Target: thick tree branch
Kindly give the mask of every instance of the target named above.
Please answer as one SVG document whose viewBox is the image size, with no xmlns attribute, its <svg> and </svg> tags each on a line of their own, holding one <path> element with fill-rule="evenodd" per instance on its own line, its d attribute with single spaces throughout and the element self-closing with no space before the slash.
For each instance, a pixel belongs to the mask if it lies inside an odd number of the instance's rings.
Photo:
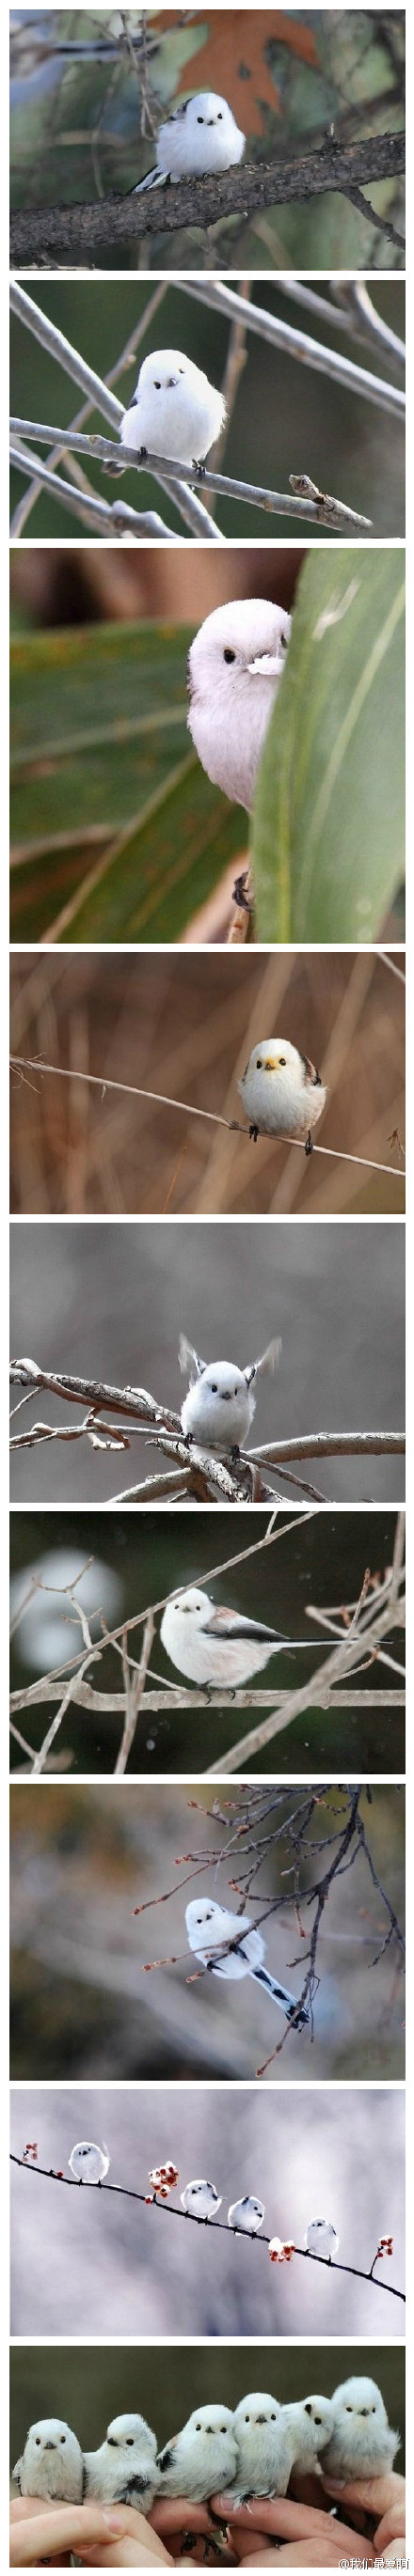
<svg viewBox="0 0 414 2576">
<path fill-rule="evenodd" d="M 136 1436 L 149 1440 L 177 1465 L 174 1491 L 189 1489 L 197 1502 L 216 1501 L 218 1495 L 228 1503 L 255 1502 L 273 1498 L 270 1487 L 263 1487 L 263 1467 L 275 1474 L 290 1475 L 291 1461 L 305 1457 L 404 1455 L 405 1441 L 403 1432 L 329 1433 L 306 1434 L 294 1439 L 239 1453 L 239 1458 L 227 1460 L 184 1439 L 179 1415 L 144 1389 L 112 1388 L 104 1383 L 62 1372 L 41 1370 L 33 1360 L 25 1358 L 10 1363 L 10 1380 L 24 1388 L 23 1406 L 40 1390 L 87 1408 L 82 1424 L 57 1426 L 40 1421 L 11 1436 L 12 1452 L 57 1441 L 89 1440 L 95 1448 L 128 1449 Z M 117 1504 L 145 1497 L 145 1488 L 134 1486 L 110 1497 Z M 125 1429 L 110 1424 L 107 1413 L 123 1418 Z M 303 1490 L 303 1475 L 297 1481 Z M 316 1500 L 325 1500 L 318 1491 Z"/>
<path fill-rule="evenodd" d="M 46 254 L 55 257 L 73 251 L 85 261 L 99 249 L 150 235 L 171 234 L 193 225 L 203 230 L 236 213 L 245 216 L 266 207 L 303 201 L 331 192 L 347 195 L 354 188 L 398 177 L 405 169 L 405 134 L 393 133 L 360 140 L 344 149 L 332 142 L 313 154 L 265 165 L 258 163 L 226 174 L 166 187 L 161 193 L 108 198 L 89 205 L 20 210 L 11 215 L 10 267 L 30 264 Z M 363 208 L 368 224 L 372 218 L 372 208 L 364 201 Z M 395 246 L 404 249 L 403 236 L 394 233 Z"/>
</svg>

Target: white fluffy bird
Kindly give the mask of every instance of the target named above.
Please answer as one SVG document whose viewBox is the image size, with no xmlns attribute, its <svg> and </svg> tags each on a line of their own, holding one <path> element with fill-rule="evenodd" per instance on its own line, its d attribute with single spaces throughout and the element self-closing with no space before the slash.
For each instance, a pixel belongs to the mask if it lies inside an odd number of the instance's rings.
<svg viewBox="0 0 414 2576">
<path fill-rule="evenodd" d="M 343 2480 L 361 2478 L 384 2474 L 392 2468 L 400 2437 L 389 2425 L 385 2406 L 379 2387 L 369 2376 L 352 2376 L 334 2390 L 332 2399 L 333 2431 L 323 2459 L 324 2474 Z"/>
<path fill-rule="evenodd" d="M 253 1674 L 263 1670 L 272 1655 L 278 1651 L 299 1648 L 302 1641 L 285 1638 L 281 1633 L 221 1605 L 215 1605 L 208 1594 L 190 1586 L 187 1591 L 172 1597 L 164 1610 L 160 1633 L 165 1650 L 170 1659 L 184 1675 L 209 1693 L 214 1685 L 233 1692 Z"/>
<path fill-rule="evenodd" d="M 283 2411 L 294 2446 L 293 2465 L 297 2474 L 305 2475 L 317 2469 L 320 2453 L 325 2451 L 333 2429 L 334 2413 L 332 2401 L 323 2396 L 313 2395 L 301 2402 L 286 2405 Z"/>
<path fill-rule="evenodd" d="M 240 2401 L 234 2415 L 234 2433 L 237 2449 L 237 2469 L 232 2496 L 233 2503 L 239 2503 L 255 2496 L 263 2498 L 286 2494 L 293 2460 L 293 2435 L 287 2424 L 285 2411 L 271 2395 L 261 2392 L 253 2392 Z"/>
<path fill-rule="evenodd" d="M 72 2503 L 82 2502 L 84 2482 L 83 2456 L 78 2440 L 64 2419 L 40 2419 L 29 2428 L 23 2453 L 16 2463 L 12 2473 L 22 2496 L 40 2497 Z"/>
<path fill-rule="evenodd" d="M 204 1966 L 214 1974 L 229 1980 L 238 1980 L 248 1975 L 260 1984 L 284 2012 L 288 2021 L 296 2020 L 297 2027 L 302 2027 L 309 2019 L 308 2010 L 298 2007 L 293 1995 L 266 1970 L 263 1964 L 266 1947 L 262 1932 L 255 1928 L 251 1929 L 251 1919 L 246 1915 L 238 1915 L 208 1897 L 191 1900 L 187 1906 L 185 1918 L 189 1947 Z M 236 1943 L 238 1948 L 228 1948 L 228 1944 Z"/>
<path fill-rule="evenodd" d="M 219 435 L 226 417 L 225 401 L 218 389 L 211 385 L 205 372 L 181 351 L 161 349 L 143 359 L 133 400 L 123 415 L 120 430 L 120 445 L 141 455 L 148 453 L 187 466 L 200 464 Z M 123 471 L 117 460 L 110 470 Z"/>
<path fill-rule="evenodd" d="M 304 2240 L 304 2246 L 309 2254 L 318 2255 L 331 2262 L 339 2247 L 339 2238 L 332 2223 L 323 2218 L 316 2218 L 307 2224 Z"/>
<path fill-rule="evenodd" d="M 263 2223 L 265 2212 L 265 2206 L 260 2200 L 251 2195 L 245 2195 L 228 2208 L 228 2225 L 236 2231 L 254 2235 L 258 2233 Z"/>
<path fill-rule="evenodd" d="M 68 2160 L 69 2168 L 76 2181 L 82 2184 L 97 2185 L 101 2184 L 109 2170 L 110 2158 L 105 2145 L 101 2148 L 98 2144 L 88 2141 L 82 2141 L 75 2145 Z"/>
<path fill-rule="evenodd" d="M 157 163 L 132 193 L 139 193 L 161 186 L 168 180 L 177 183 L 183 178 L 218 174 L 241 162 L 246 138 L 240 129 L 226 100 L 217 93 L 201 91 L 181 104 L 160 126 L 157 141 Z"/>
<path fill-rule="evenodd" d="M 266 1038 L 258 1041 L 252 1050 L 244 1073 L 238 1086 L 249 1122 L 251 1136 L 256 1141 L 259 1134 L 297 1139 L 304 1142 L 307 1154 L 312 1152 L 312 1130 L 317 1125 L 326 1103 L 327 1092 L 311 1059 L 304 1055 L 288 1040 Z"/>
<path fill-rule="evenodd" d="M 156 2458 L 157 2447 L 156 2436 L 140 2414 L 125 2414 L 113 2419 L 108 2427 L 105 2440 L 97 2450 L 84 2453 L 87 2499 L 135 2506 L 146 2516 L 150 2511 L 160 2484 Z"/>
<path fill-rule="evenodd" d="M 195 2179 L 186 2186 L 180 2196 L 183 2207 L 186 2213 L 201 2218 L 206 2222 L 211 2221 L 218 2212 L 222 2204 L 222 2200 L 217 2193 L 215 2186 L 206 2179 Z"/>
<path fill-rule="evenodd" d="M 179 1363 L 181 1372 L 190 1374 L 190 1387 L 181 1409 L 181 1422 L 184 1433 L 202 1447 L 214 1449 L 238 1449 L 245 1442 L 254 1416 L 256 1399 L 253 1389 L 257 1377 L 272 1374 L 280 1352 L 280 1340 L 272 1340 L 261 1357 L 241 1371 L 235 1364 L 223 1360 L 206 1363 L 182 1333 L 179 1342 Z"/>
<path fill-rule="evenodd" d="M 226 796 L 252 811 L 258 767 L 272 709 L 284 669 L 291 631 L 291 620 L 287 612 L 268 600 L 247 599 L 220 606 L 208 615 L 190 647 L 188 662 L 189 709 L 188 724 L 201 763 L 211 781 L 220 787 Z"/>
<path fill-rule="evenodd" d="M 182 2495 L 194 2502 L 202 2502 L 217 2490 L 231 2485 L 236 2472 L 237 2454 L 233 2428 L 233 2414 L 227 2407 L 208 2404 L 194 2409 L 183 2429 L 172 2439 L 158 2455 L 158 2467 L 161 2473 L 161 2495 Z"/>
</svg>

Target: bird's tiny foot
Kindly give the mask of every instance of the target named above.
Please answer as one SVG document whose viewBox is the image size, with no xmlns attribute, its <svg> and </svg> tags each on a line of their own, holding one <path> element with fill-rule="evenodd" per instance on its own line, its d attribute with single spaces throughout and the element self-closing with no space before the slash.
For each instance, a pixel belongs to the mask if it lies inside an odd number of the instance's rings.
<svg viewBox="0 0 414 2576">
<path fill-rule="evenodd" d="M 245 868 L 236 879 L 233 888 L 233 899 L 237 906 L 246 911 L 250 915 L 252 911 L 252 906 L 245 890 L 249 880 L 249 870 Z"/>
<path fill-rule="evenodd" d="M 206 475 L 206 463 L 202 460 L 193 459 L 193 468 L 197 475 L 197 479 L 203 481 Z"/>
<path fill-rule="evenodd" d="M 148 454 L 148 450 L 146 446 L 142 445 L 138 452 L 138 457 L 139 461 L 145 461 Z"/>
<path fill-rule="evenodd" d="M 251 1124 L 249 1128 L 249 1133 L 250 1139 L 256 1143 L 258 1139 L 259 1134 L 259 1130 L 257 1126 Z"/>
<path fill-rule="evenodd" d="M 313 1142 L 310 1129 L 309 1128 L 305 1144 L 305 1155 L 309 1158 L 313 1152 Z"/>
<path fill-rule="evenodd" d="M 240 1447 L 237 1443 L 232 1446 L 230 1454 L 232 1464 L 237 1464 L 240 1459 Z"/>
</svg>

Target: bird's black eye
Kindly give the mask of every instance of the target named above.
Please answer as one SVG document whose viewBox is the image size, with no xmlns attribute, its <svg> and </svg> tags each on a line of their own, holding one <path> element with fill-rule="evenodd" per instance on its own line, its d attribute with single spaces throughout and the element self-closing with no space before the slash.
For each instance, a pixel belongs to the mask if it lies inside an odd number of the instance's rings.
<svg viewBox="0 0 414 2576">
<path fill-rule="evenodd" d="M 236 656 L 234 651 L 230 648 L 225 648 L 224 651 L 223 657 L 227 665 L 235 662 Z"/>
<path fill-rule="evenodd" d="M 216 1382 L 211 1382 L 211 1389 L 210 1391 L 214 1392 L 218 1392 L 218 1387 Z"/>
<path fill-rule="evenodd" d="M 234 1393 L 235 1399 L 237 1396 L 239 1391 L 237 1387 L 235 1387 L 234 1389 Z"/>
<path fill-rule="evenodd" d="M 315 2417 L 314 2420 L 316 2425 L 321 2426 L 322 2424 L 322 2419 L 318 2417 Z"/>
<path fill-rule="evenodd" d="M 250 2416 L 246 2414 L 245 2421 L 248 2424 L 250 2421 Z"/>
<path fill-rule="evenodd" d="M 184 376 L 185 372 L 184 368 L 180 367 L 179 370 L 180 375 Z"/>
<path fill-rule="evenodd" d="M 280 1066 L 285 1068 L 286 1064 L 286 1059 L 281 1057 L 279 1061 L 280 1061 Z"/>
<path fill-rule="evenodd" d="M 200 2422 L 197 2422 L 195 2428 L 197 2431 L 202 2429 L 201 2424 Z M 203 123 L 203 119 L 199 119 L 198 121 Z"/>
<path fill-rule="evenodd" d="M 60 2437 L 60 2441 L 62 2445 L 64 2445 L 66 2441 L 66 2437 L 64 2433 Z"/>
<path fill-rule="evenodd" d="M 41 2447 L 41 2437 L 36 2436 L 35 2439 L 35 2443 L 37 2447 Z"/>
<path fill-rule="evenodd" d="M 204 120 L 203 116 L 198 116 L 197 120 L 199 124 L 203 124 Z M 200 2428 L 195 2428 L 198 2429 Z"/>
<path fill-rule="evenodd" d="M 129 2447 L 133 2447 L 133 2437 L 126 2437 L 126 2446 Z"/>
<path fill-rule="evenodd" d="M 217 117 L 217 121 L 223 121 L 222 118 L 222 111 L 218 111 Z"/>
<path fill-rule="evenodd" d="M 108 2435 L 107 2437 L 108 2441 L 108 2445 L 112 2447 L 117 2447 L 116 2438 Z"/>
<path fill-rule="evenodd" d="M 257 1059 L 256 1062 L 256 1069 L 259 1069 L 258 1070 L 262 1069 L 262 1059 Z"/>
<path fill-rule="evenodd" d="M 348 2405 L 346 2405 L 345 2411 L 350 2412 L 348 2413 L 352 2414 L 354 2410 L 353 2410 L 352 2406 Z"/>
<path fill-rule="evenodd" d="M 162 389 L 161 388 L 161 385 L 160 380 L 154 380 L 154 388 L 158 390 Z"/>
<path fill-rule="evenodd" d="M 288 638 L 282 635 L 281 635 L 280 639 L 281 649 L 286 651 L 287 647 Z"/>
</svg>

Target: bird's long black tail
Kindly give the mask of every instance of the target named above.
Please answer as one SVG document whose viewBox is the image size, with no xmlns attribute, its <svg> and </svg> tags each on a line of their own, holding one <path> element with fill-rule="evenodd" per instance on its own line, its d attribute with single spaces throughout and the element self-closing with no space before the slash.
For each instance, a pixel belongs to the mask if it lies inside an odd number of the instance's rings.
<svg viewBox="0 0 414 2576">
<path fill-rule="evenodd" d="M 309 2009 L 303 2007 L 299 2008 L 294 1996 L 263 1967 L 258 1967 L 251 1970 L 252 1976 L 266 1988 L 280 2008 L 284 2011 L 288 2022 L 295 2021 L 297 2027 L 301 2028 L 309 2022 L 310 2016 Z"/>
</svg>

